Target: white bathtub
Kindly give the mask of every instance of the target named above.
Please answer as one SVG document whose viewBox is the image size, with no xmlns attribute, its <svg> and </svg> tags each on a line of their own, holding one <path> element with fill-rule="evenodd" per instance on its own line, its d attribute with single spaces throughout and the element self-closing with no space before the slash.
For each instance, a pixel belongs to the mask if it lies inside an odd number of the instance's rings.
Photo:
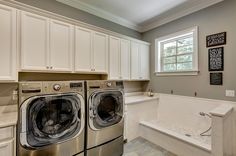
<svg viewBox="0 0 236 156">
<path fill-rule="evenodd" d="M 161 94 L 159 100 L 157 118 L 153 118 L 152 120 L 140 120 L 140 136 L 180 156 L 227 156 L 232 156 L 232 144 L 230 138 L 232 137 L 231 132 L 233 130 L 232 127 L 233 107 L 231 102 L 198 98 L 171 95 Z M 212 125 L 212 130 L 206 134 L 211 134 L 211 136 L 203 136 L 199 135 L 206 130 Z M 205 112 L 211 114 L 212 118 L 200 116 L 198 112 Z"/>
<path fill-rule="evenodd" d="M 208 152 L 211 152 L 211 136 L 201 136 L 200 133 L 204 132 L 199 130 L 197 132 L 196 130 L 189 128 L 181 127 L 177 124 L 167 124 L 163 122 L 160 122 L 156 120 L 152 120 L 154 121 L 141 121 L 140 124 L 145 127 L 150 128 L 158 133 L 161 133 L 182 141 L 190 144 L 197 147 L 202 149 Z M 208 134 L 211 133 L 210 131 Z"/>
</svg>

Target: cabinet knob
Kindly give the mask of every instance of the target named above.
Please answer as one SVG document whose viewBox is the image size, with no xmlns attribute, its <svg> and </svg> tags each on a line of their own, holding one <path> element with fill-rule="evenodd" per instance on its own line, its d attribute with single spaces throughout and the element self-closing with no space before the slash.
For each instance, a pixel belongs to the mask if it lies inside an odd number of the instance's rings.
<svg viewBox="0 0 236 156">
<path fill-rule="evenodd" d="M 50 67 L 50 69 L 53 69 L 53 67 Z"/>
<path fill-rule="evenodd" d="M 49 66 L 45 67 L 48 69 L 49 69 Z"/>
</svg>

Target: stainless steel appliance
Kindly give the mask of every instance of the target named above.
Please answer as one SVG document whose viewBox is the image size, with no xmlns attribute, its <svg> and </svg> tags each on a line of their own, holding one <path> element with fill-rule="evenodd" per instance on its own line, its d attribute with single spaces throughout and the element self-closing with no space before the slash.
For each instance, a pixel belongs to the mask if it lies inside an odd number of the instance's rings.
<svg viewBox="0 0 236 156">
<path fill-rule="evenodd" d="M 43 82 L 20 82 L 19 85 L 19 104 L 20 102 L 19 111 L 18 136 L 17 141 L 18 156 L 84 156 L 84 152 L 85 120 L 84 116 L 85 116 L 84 82 L 80 81 L 64 81 L 58 82 L 56 81 L 52 82 L 47 81 Z"/>
<path fill-rule="evenodd" d="M 86 156 L 121 156 L 123 153 L 123 141 L 124 119 L 124 104 L 123 81 L 86 81 L 87 93 L 87 105 L 86 103 L 87 109 L 87 137 Z"/>
</svg>

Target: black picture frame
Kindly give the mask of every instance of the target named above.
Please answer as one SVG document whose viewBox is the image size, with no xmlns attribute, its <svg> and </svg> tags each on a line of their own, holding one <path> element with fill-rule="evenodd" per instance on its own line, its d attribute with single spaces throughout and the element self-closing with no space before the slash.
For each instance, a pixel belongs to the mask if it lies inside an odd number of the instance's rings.
<svg viewBox="0 0 236 156">
<path fill-rule="evenodd" d="M 219 47 L 217 48 L 212 48 L 208 50 L 208 65 L 209 71 L 224 71 L 224 47 Z"/>
<path fill-rule="evenodd" d="M 226 32 L 222 32 L 220 33 L 209 35 L 206 37 L 206 46 L 208 47 L 212 47 L 216 46 L 225 45 L 227 42 L 227 34 Z"/>
<path fill-rule="evenodd" d="M 210 73 L 210 85 L 223 85 L 223 73 L 219 72 L 217 73 Z"/>
</svg>

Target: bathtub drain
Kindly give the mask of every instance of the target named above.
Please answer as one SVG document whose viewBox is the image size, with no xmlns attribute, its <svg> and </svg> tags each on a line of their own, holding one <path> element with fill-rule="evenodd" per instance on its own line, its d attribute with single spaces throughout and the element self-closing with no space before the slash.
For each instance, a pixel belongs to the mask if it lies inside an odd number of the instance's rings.
<svg viewBox="0 0 236 156">
<path fill-rule="evenodd" d="M 192 136 L 189 134 L 185 134 L 185 136 L 190 137 Z"/>
</svg>

